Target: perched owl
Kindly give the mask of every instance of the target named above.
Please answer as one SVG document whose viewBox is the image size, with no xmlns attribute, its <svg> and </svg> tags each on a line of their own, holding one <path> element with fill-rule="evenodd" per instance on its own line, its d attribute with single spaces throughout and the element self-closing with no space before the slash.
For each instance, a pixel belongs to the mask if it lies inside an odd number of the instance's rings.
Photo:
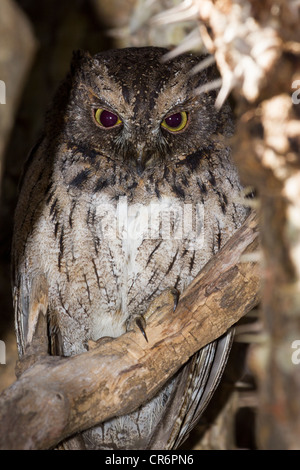
<svg viewBox="0 0 300 470">
<path fill-rule="evenodd" d="M 152 300 L 166 289 L 174 288 L 180 295 L 208 261 L 224 244 L 244 221 L 248 211 L 237 202 L 241 187 L 237 172 L 233 164 L 227 138 L 232 134 L 233 126 L 229 107 L 225 105 L 218 111 L 214 105 L 216 96 L 214 91 L 197 95 L 194 90 L 217 77 L 213 66 L 197 74 L 189 73 L 200 60 L 189 53 L 169 62 L 161 61 L 166 49 L 148 47 L 106 51 L 91 57 L 88 53 L 78 52 L 74 56 L 69 75 L 59 89 L 47 115 L 44 130 L 27 161 L 16 211 L 13 247 L 14 295 L 19 354 L 24 355 L 26 346 L 31 340 L 32 319 L 28 313 L 34 280 L 41 275 L 46 278 L 49 294 L 49 350 L 51 354 L 69 356 L 85 351 L 89 340 L 95 341 L 104 336 L 117 337 L 125 333 L 132 321 L 145 313 Z M 230 332 L 196 354 L 163 388 L 155 397 L 131 414 L 115 418 L 79 435 L 80 446 L 89 449 L 168 449 L 177 447 L 196 423 L 218 382 L 230 349 L 231 337 Z"/>
</svg>

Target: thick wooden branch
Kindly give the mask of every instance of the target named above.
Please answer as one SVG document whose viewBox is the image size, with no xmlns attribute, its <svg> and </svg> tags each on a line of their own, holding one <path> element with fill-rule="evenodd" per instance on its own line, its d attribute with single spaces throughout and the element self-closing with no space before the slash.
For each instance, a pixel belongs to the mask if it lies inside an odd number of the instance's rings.
<svg viewBox="0 0 300 470">
<path fill-rule="evenodd" d="M 245 252 L 257 250 L 258 241 L 256 220 L 252 213 L 243 226 L 217 255 L 208 263 L 182 296 L 175 312 L 170 306 L 168 296 L 164 294 L 151 306 L 153 314 L 148 323 L 147 329 L 148 343 L 137 329 L 116 339 L 104 341 L 88 352 L 70 358 L 46 357 L 40 360 L 24 372 L 16 383 L 4 391 L 0 398 L 0 449 L 39 449 L 52 447 L 64 438 L 114 416 L 131 412 L 156 393 L 163 385 L 196 351 L 221 335 L 241 317 L 257 304 L 259 296 L 259 270 L 255 263 L 239 261 Z"/>
</svg>

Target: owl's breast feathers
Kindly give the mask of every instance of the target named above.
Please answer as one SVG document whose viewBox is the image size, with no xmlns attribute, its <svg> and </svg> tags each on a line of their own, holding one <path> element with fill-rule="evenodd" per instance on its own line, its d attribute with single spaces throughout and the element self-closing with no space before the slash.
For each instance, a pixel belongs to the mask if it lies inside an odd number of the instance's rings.
<svg viewBox="0 0 300 470">
<path fill-rule="evenodd" d="M 84 339 L 97 339 L 102 336 L 117 336 L 124 333 L 128 316 L 144 313 L 153 299 L 165 289 L 175 286 L 181 293 L 206 263 L 221 247 L 243 220 L 245 209 L 236 203 L 240 186 L 236 172 L 228 172 L 220 166 L 213 173 L 210 161 L 202 160 L 200 172 L 194 160 L 197 156 L 193 155 L 186 163 L 180 162 L 178 171 L 163 167 L 159 176 L 150 173 L 148 177 L 128 174 L 126 179 L 122 168 L 110 168 L 100 177 L 89 169 L 83 170 L 76 175 L 69 175 L 69 185 L 58 186 L 54 183 L 44 186 L 44 201 L 36 206 L 34 229 L 29 233 L 25 250 L 25 271 L 29 281 L 36 271 L 46 272 L 49 284 L 51 310 L 56 313 L 58 325 L 64 339 L 64 353 L 68 355 L 84 349 Z M 39 182 L 33 189 L 30 196 L 40 200 Z M 32 221 L 35 215 L 29 212 L 28 216 Z M 223 153 L 223 162 L 229 156 Z"/>
</svg>

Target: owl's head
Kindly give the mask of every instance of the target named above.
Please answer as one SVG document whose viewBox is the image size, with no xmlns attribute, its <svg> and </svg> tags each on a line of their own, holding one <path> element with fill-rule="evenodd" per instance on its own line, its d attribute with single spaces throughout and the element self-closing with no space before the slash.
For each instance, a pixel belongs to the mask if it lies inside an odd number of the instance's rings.
<svg viewBox="0 0 300 470">
<path fill-rule="evenodd" d="M 106 158 L 123 165 L 140 175 L 164 163 L 175 163 L 211 145 L 213 135 L 228 134 L 231 130 L 231 123 L 226 105 L 220 112 L 214 106 L 216 95 L 214 91 L 198 95 L 194 92 L 198 87 L 216 78 L 216 71 L 211 67 L 197 74 L 190 74 L 193 67 L 199 63 L 199 57 L 187 54 L 168 62 L 163 62 L 162 58 L 167 51 L 161 48 L 147 47 L 143 48 L 130 48 L 103 52 L 92 57 L 87 53 L 75 52 L 68 81 L 68 95 L 67 110 L 65 114 L 63 131 L 70 145 L 80 149 L 80 159 L 92 159 L 98 162 Z"/>
</svg>

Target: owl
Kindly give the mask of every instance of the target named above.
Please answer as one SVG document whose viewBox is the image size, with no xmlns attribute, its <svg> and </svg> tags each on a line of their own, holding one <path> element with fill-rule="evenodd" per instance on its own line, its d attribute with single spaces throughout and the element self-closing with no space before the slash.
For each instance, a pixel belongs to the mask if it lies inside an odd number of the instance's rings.
<svg viewBox="0 0 300 470">
<path fill-rule="evenodd" d="M 48 318 L 49 352 L 54 355 L 70 356 L 86 351 L 90 340 L 96 341 L 104 337 L 118 337 L 127 331 L 132 323 L 143 317 L 151 302 L 165 290 L 172 289 L 181 294 L 203 267 L 242 224 L 247 215 L 247 209 L 239 203 L 240 183 L 237 171 L 232 161 L 228 140 L 233 131 L 231 112 L 227 103 L 219 111 L 215 106 L 215 90 L 197 94 L 196 89 L 216 79 L 216 72 L 213 66 L 199 73 L 191 73 L 200 58 L 188 53 L 166 63 L 162 59 L 167 50 L 161 48 L 145 47 L 105 51 L 94 56 L 82 51 L 75 52 L 69 74 L 58 90 L 46 117 L 44 128 L 26 163 L 16 210 L 13 246 L 13 286 L 18 346 L 21 357 L 32 339 L 31 294 L 35 280 L 41 275 L 46 279 L 49 295 Z M 228 334 L 199 351 L 164 386 L 157 395 L 130 414 L 114 418 L 63 442 L 64 448 L 109 449 L 170 449 L 178 447 L 198 420 L 220 379 L 230 348 L 232 334 Z"/>
</svg>

